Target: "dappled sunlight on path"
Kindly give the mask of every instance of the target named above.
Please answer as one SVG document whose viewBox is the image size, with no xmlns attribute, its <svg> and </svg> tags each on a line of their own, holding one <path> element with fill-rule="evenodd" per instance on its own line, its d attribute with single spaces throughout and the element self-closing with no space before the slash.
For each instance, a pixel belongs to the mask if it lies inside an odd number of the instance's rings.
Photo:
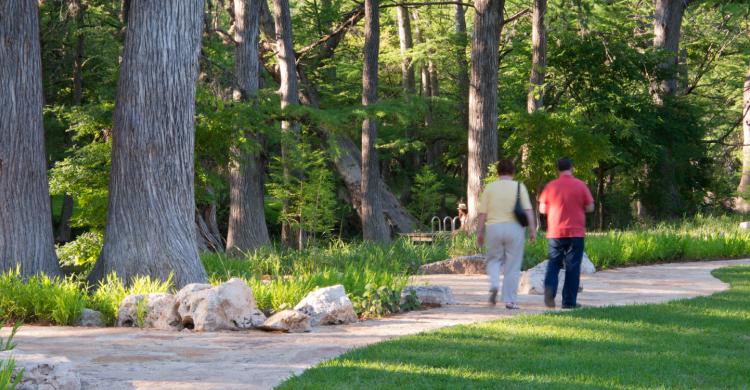
<svg viewBox="0 0 750 390">
<path fill-rule="evenodd" d="M 428 283 L 451 286 L 459 304 L 445 307 L 408 313 L 378 320 L 372 320 L 346 326 L 319 327 L 309 334 L 264 333 L 260 331 L 201 333 L 112 328 L 92 329 L 88 328 L 24 326 L 16 338 L 19 351 L 65 356 L 78 368 L 85 389 L 266 389 L 278 384 L 288 377 L 322 361 L 339 355 L 347 350 L 395 337 L 427 331 L 447 326 L 498 319 L 512 315 L 545 312 L 541 295 L 519 295 L 522 310 L 508 311 L 502 305 L 492 308 L 486 306 L 487 286 L 486 276 L 442 275 L 414 277 L 414 284 Z M 728 265 L 750 264 L 750 260 L 727 261 L 668 264 L 610 270 L 582 276 L 583 291 L 579 296 L 579 302 L 586 306 L 622 305 L 637 303 L 653 303 L 711 294 L 729 287 L 709 274 L 713 269 Z"/>
</svg>

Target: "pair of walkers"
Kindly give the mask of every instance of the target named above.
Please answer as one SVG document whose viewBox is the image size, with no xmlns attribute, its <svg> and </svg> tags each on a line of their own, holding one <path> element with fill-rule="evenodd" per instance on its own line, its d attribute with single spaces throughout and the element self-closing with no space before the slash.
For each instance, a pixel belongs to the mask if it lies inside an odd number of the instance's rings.
<svg viewBox="0 0 750 390">
<path fill-rule="evenodd" d="M 529 241 L 533 244 L 536 240 L 536 226 L 528 191 L 522 183 L 514 180 L 515 166 L 511 160 L 501 160 L 497 166 L 498 180 L 487 185 L 480 198 L 477 231 L 478 244 L 487 248 L 487 272 L 490 282 L 490 304 L 495 305 L 500 288 L 499 275 L 502 266 L 504 278 L 501 295 L 501 299 L 507 309 L 518 309 L 517 292 L 524 250 L 526 229 L 528 225 Z M 561 268 L 565 267 L 565 279 L 562 295 L 562 309 L 575 308 L 580 280 L 580 268 L 584 247 L 585 225 L 585 213 L 594 211 L 593 198 L 586 184 L 573 176 L 572 162 L 566 157 L 557 161 L 559 177 L 546 185 L 539 198 L 539 213 L 547 215 L 547 232 L 549 260 L 544 283 L 545 287 L 544 301 L 547 307 L 554 308 L 558 284 L 558 275 Z"/>
</svg>

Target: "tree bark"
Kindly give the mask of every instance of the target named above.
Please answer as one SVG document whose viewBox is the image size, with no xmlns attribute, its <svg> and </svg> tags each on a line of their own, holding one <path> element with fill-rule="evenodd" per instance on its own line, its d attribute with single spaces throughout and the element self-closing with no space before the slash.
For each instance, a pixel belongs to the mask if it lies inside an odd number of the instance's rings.
<svg viewBox="0 0 750 390">
<path fill-rule="evenodd" d="M 457 88 L 459 95 L 458 101 L 459 103 L 459 113 L 460 123 L 463 129 L 468 129 L 468 104 L 469 82 L 468 63 L 466 59 L 466 48 L 468 41 L 466 29 L 465 13 L 465 9 L 463 5 L 457 4 L 455 8 L 454 20 L 455 24 L 455 30 L 457 38 L 457 50 L 456 59 L 458 67 L 457 82 Z"/>
<path fill-rule="evenodd" d="M 468 164 L 467 204 L 469 209 L 467 225 L 474 230 L 478 213 L 478 202 L 482 187 L 482 183 L 487 174 L 488 166 L 498 159 L 497 108 L 497 91 L 499 56 L 498 51 L 499 40 L 502 27 L 504 0 L 475 0 L 474 34 L 472 39 L 470 87 L 469 94 Z"/>
<path fill-rule="evenodd" d="M 546 52 L 547 40 L 545 22 L 545 17 L 547 5 L 547 0 L 533 0 L 532 25 L 532 66 L 531 70 L 529 91 L 527 99 L 527 109 L 528 113 L 532 113 L 543 107 L 543 92 L 545 78 L 546 62 Z"/>
<path fill-rule="evenodd" d="M 744 91 L 743 95 L 744 99 L 743 110 L 743 125 L 742 170 L 741 179 L 737 191 L 739 194 L 737 205 L 739 210 L 743 212 L 750 212 L 750 203 L 746 198 L 750 197 L 748 193 L 750 185 L 750 67 L 749 65 L 744 84 Z"/>
<path fill-rule="evenodd" d="M 428 62 L 428 69 L 430 81 L 430 97 L 437 97 L 440 95 L 439 90 L 439 82 L 437 66 L 431 58 Z"/>
<path fill-rule="evenodd" d="M 43 105 L 38 5 L 35 0 L 5 0 L 0 3 L 0 76 L 0 271 L 12 270 L 19 266 L 23 275 L 42 273 L 53 275 L 59 274 L 59 267 L 54 248 L 53 233 L 48 185 L 42 109 Z"/>
<path fill-rule="evenodd" d="M 421 95 L 426 98 L 431 97 L 431 92 L 430 90 L 431 86 L 428 66 L 426 61 L 421 61 L 420 70 L 420 89 Z M 417 44 L 424 44 L 424 39 L 423 35 L 422 30 L 419 26 L 419 16 L 417 10 L 413 10 L 411 13 L 412 20 L 415 24 L 415 37 Z"/>
<path fill-rule="evenodd" d="M 674 95 L 677 91 L 677 73 L 680 33 L 683 15 L 687 5 L 687 0 L 655 0 L 654 27 L 654 35 L 653 44 L 654 48 L 665 51 L 669 54 L 659 68 L 656 76 L 651 86 L 652 94 L 656 103 L 662 105 L 664 96 Z"/>
<path fill-rule="evenodd" d="M 401 65 L 402 79 L 401 77 L 402 87 L 404 94 L 411 95 L 415 94 L 415 78 L 412 60 L 408 52 L 413 48 L 413 43 L 410 19 L 408 8 L 401 6 L 396 7 L 398 27 L 400 50 L 402 60 Z"/>
<path fill-rule="evenodd" d="M 277 59 L 280 75 L 280 83 L 281 105 L 282 110 L 290 106 L 294 106 L 299 104 L 295 54 L 293 46 L 292 27 L 289 4 L 288 0 L 273 0 L 275 30 L 277 53 Z M 281 121 L 282 135 L 281 147 L 282 151 L 281 156 L 284 176 L 287 177 L 292 174 L 289 168 L 290 154 L 289 145 L 299 139 L 299 126 L 293 121 Z M 283 222 L 281 236 L 283 244 L 292 247 L 299 247 L 301 240 L 302 232 L 293 230 L 289 224 Z M 288 201 L 283 203 L 283 213 L 289 213 Z"/>
<path fill-rule="evenodd" d="M 97 281 L 113 271 L 128 284 L 135 275 L 145 275 L 164 280 L 171 275 L 177 288 L 195 282 L 205 282 L 207 277 L 199 258 L 196 244 L 194 184 L 194 128 L 195 92 L 203 24 L 203 0 L 132 0 L 120 74 L 113 122 L 112 149 L 108 212 L 104 244 L 101 255 L 88 280 Z"/>
<path fill-rule="evenodd" d="M 249 251 L 270 243 L 264 212 L 264 167 L 262 148 L 253 152 L 233 147 L 233 159 L 229 166 L 230 180 L 230 199 L 227 241 L 227 253 L 238 254 Z M 259 50 L 258 46 L 260 7 L 260 2 L 266 0 L 234 0 L 235 30 L 235 90 L 233 96 L 236 101 L 255 100 L 259 89 Z M 244 134 L 246 140 L 254 139 L 259 145 L 263 145 L 262 140 L 248 129 Z"/>
<path fill-rule="evenodd" d="M 368 115 L 363 121 L 362 128 L 362 179 L 361 184 L 362 202 L 360 210 L 360 215 L 364 240 L 371 241 L 386 242 L 390 241 L 390 234 L 382 209 L 380 192 L 378 188 L 379 168 L 375 145 L 377 141 L 377 126 L 376 119 Z M 365 31 L 362 105 L 367 107 L 377 103 L 378 65 L 380 34 L 378 0 L 365 0 Z"/>
</svg>

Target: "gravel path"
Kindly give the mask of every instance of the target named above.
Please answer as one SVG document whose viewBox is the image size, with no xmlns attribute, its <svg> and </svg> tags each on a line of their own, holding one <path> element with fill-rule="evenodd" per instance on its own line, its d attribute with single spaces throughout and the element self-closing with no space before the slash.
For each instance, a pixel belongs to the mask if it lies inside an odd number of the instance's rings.
<svg viewBox="0 0 750 390">
<path fill-rule="evenodd" d="M 519 314 L 543 312 L 542 297 L 537 295 L 520 295 L 521 310 L 510 312 L 500 305 L 492 309 L 485 305 L 487 285 L 485 276 L 443 275 L 414 277 L 416 283 L 427 283 L 451 286 L 459 304 L 446 307 L 408 313 L 380 320 L 373 320 L 351 325 L 320 327 L 308 334 L 282 334 L 257 331 L 208 333 L 176 332 L 114 328 L 88 329 L 84 328 L 24 326 L 16 337 L 19 351 L 64 356 L 76 366 L 86 389 L 269 389 L 291 376 L 324 360 L 332 358 L 350 349 L 392 338 L 459 324 L 491 320 Z M 582 277 L 584 290 L 579 296 L 579 303 L 589 306 L 622 305 L 637 303 L 653 303 L 710 294 L 727 289 L 727 285 L 712 277 L 710 271 L 727 265 L 750 264 L 750 260 L 726 261 L 681 263 L 626 268 L 604 271 Z M 0 334 L 8 335 L 6 328 Z"/>
</svg>

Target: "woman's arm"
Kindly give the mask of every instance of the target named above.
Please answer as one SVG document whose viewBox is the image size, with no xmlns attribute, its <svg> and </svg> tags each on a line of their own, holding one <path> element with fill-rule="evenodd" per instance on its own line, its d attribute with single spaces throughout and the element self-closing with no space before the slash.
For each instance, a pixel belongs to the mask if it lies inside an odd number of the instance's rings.
<svg viewBox="0 0 750 390">
<path fill-rule="evenodd" d="M 485 213 L 481 213 L 483 214 L 479 214 L 477 221 L 477 241 L 479 245 L 480 246 L 484 246 L 484 242 L 485 226 L 487 214 Z"/>
<path fill-rule="evenodd" d="M 533 244 L 534 243 L 536 242 L 536 221 L 534 213 L 532 209 L 525 209 L 526 216 L 529 223 L 528 229 L 529 237 L 529 242 Z"/>
</svg>

